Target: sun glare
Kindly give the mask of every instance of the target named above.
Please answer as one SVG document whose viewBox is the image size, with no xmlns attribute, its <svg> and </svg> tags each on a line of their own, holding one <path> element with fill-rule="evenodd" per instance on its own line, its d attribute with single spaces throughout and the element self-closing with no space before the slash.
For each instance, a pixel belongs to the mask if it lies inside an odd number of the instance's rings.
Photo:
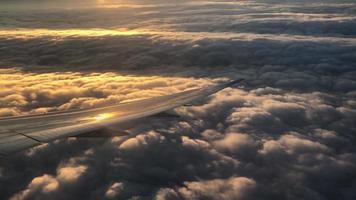
<svg viewBox="0 0 356 200">
<path fill-rule="evenodd" d="M 65 38 L 63 37 L 92 37 L 113 36 L 125 36 L 145 34 L 149 33 L 146 31 L 135 30 L 119 29 L 112 30 L 106 29 L 65 29 L 61 30 L 47 29 L 21 29 L 9 30 L 4 29 L 0 30 L 0 36 L 2 37 L 7 36 L 5 37 L 24 38 L 34 38 L 48 36 Z"/>
<path fill-rule="evenodd" d="M 103 113 L 101 114 L 100 114 L 94 117 L 96 119 L 94 120 L 100 121 L 113 117 L 113 114 L 111 113 Z"/>
<path fill-rule="evenodd" d="M 97 4 L 105 4 L 106 2 L 106 0 L 97 0 L 97 2 L 96 0 Z"/>
</svg>

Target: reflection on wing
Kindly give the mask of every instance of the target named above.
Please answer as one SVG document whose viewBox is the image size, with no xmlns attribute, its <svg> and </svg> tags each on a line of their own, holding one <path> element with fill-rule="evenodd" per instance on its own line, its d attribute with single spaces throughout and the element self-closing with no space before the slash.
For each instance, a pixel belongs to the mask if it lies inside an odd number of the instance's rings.
<svg viewBox="0 0 356 200">
<path fill-rule="evenodd" d="M 243 80 L 236 80 L 228 83 L 197 89 L 190 90 L 170 95 L 163 96 L 126 103 L 122 103 L 105 107 L 89 109 L 70 110 L 45 114 L 21 116 L 16 117 L 0 118 L 0 156 L 4 156 L 22 150 L 58 139 L 75 136 L 97 130 L 100 130 L 108 126 L 122 124 L 169 110 L 192 102 L 198 100 L 215 93 L 225 88 L 238 83 Z"/>
</svg>

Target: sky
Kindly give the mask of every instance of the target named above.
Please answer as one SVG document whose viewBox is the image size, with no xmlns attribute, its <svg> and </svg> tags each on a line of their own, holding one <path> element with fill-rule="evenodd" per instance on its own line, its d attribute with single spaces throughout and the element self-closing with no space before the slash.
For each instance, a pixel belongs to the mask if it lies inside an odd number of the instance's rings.
<svg viewBox="0 0 356 200">
<path fill-rule="evenodd" d="M 142 0 L 125 1 L 99 0 L 54 1 L 50 0 L 13 0 L 0 2 L 0 116 L 11 116 L 80 108 L 90 108 L 169 94 L 230 79 L 245 78 L 245 83 L 240 86 L 226 89 L 196 104 L 178 108 L 174 111 L 180 118 L 150 118 L 133 126 L 131 136 L 97 139 L 81 139 L 69 138 L 42 145 L 17 154 L 0 161 L 0 199 L 19 200 L 71 199 L 192 200 L 255 200 L 259 199 L 352 200 L 356 197 L 356 3 L 350 0 L 300 1 L 294 0 L 218 1 L 186 0 L 182 1 Z"/>
</svg>

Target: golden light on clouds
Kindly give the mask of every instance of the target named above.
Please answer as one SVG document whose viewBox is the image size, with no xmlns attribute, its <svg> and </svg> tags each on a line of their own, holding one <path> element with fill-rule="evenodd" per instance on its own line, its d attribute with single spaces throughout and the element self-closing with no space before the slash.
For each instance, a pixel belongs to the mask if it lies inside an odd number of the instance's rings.
<svg viewBox="0 0 356 200">
<path fill-rule="evenodd" d="M 120 102 L 127 102 L 135 100 L 170 94 L 193 88 L 211 84 L 211 80 L 179 77 L 145 76 L 124 75 L 112 72 L 92 73 L 69 72 L 53 73 L 30 73 L 14 69 L 0 69 L 0 116 L 8 116 L 33 113 L 44 113 L 61 110 L 84 108 L 90 108 L 111 105 Z M 93 116 L 89 119 L 82 120 L 103 120 L 112 117 L 112 114 L 119 115 L 126 113 L 104 113 L 97 116 Z"/>
<path fill-rule="evenodd" d="M 100 28 L 86 29 L 30 29 L 26 28 L 12 29 L 0 29 L 0 38 L 13 38 L 20 39 L 43 38 L 58 40 L 68 38 L 91 37 L 106 37 L 145 36 L 173 40 L 186 40 L 215 39 L 228 39 L 245 40 L 250 41 L 260 39 L 272 39 L 282 41 L 307 41 L 320 42 L 333 40 L 333 37 L 324 37 L 316 38 L 312 36 L 300 36 L 280 35 L 267 34 L 245 33 L 223 32 L 189 32 L 172 29 L 166 27 L 154 26 L 147 28 L 129 29 L 125 28 L 119 29 L 104 29 Z M 343 42 L 352 43 L 356 42 L 356 39 L 352 38 L 339 38 L 338 40 Z"/>
<path fill-rule="evenodd" d="M 138 35 L 147 34 L 150 32 L 148 31 L 133 30 L 123 29 L 68 29 L 0 29 L 0 37 L 5 37 L 22 38 L 26 39 L 27 38 L 52 37 L 91 37 L 112 36 L 123 36 Z"/>
<path fill-rule="evenodd" d="M 124 0 L 114 0 L 116 1 L 110 0 L 96 0 L 96 4 L 95 7 L 98 8 L 110 9 L 121 8 L 147 8 L 156 7 L 159 5 L 151 4 L 137 3 Z"/>
</svg>

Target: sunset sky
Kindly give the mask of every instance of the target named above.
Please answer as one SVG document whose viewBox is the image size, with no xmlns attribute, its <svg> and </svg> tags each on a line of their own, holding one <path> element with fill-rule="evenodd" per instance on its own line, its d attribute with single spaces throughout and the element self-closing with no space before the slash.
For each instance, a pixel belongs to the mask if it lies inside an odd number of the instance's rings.
<svg viewBox="0 0 356 200">
<path fill-rule="evenodd" d="M 192 200 L 255 200 L 259 199 L 288 200 L 304 199 L 317 200 L 356 200 L 356 2 L 352 0 L 293 0 L 238 0 L 234 1 L 202 0 L 71 0 L 2 0 L 0 4 L 0 117 L 97 107 L 164 95 L 213 84 L 223 80 L 245 78 L 245 83 L 241 87 L 228 88 L 195 105 L 180 107 L 174 111 L 180 118 L 149 118 L 146 123 L 137 124 L 130 130 L 136 134 L 130 136 L 98 139 L 65 139 L 42 145 L 17 154 L 0 161 L 0 199 L 21 200 L 75 199 Z"/>
</svg>

